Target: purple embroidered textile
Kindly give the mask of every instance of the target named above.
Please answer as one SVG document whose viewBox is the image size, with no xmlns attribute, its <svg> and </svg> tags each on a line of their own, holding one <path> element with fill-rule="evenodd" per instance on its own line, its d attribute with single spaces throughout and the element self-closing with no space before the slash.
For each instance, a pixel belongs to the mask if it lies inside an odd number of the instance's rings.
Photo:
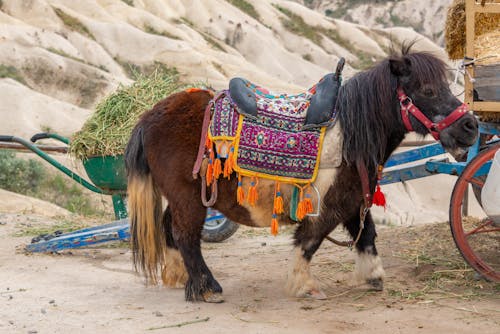
<svg viewBox="0 0 500 334">
<path fill-rule="evenodd" d="M 219 98 L 215 103 L 209 130 L 211 135 L 213 139 L 234 138 L 236 135 L 236 130 L 237 132 L 239 114 L 237 113 L 236 108 L 229 95 L 229 91 L 226 90 L 224 95 Z"/>
<path fill-rule="evenodd" d="M 238 147 L 237 158 L 237 166 L 242 169 L 267 175 L 311 181 L 314 175 L 321 138 L 321 129 L 302 130 L 309 104 L 309 98 L 300 96 L 294 99 L 286 98 L 278 98 L 270 99 L 257 96 L 257 103 L 258 114 L 256 119 L 245 117 L 243 121 Z"/>
<path fill-rule="evenodd" d="M 302 130 L 305 120 L 310 98 L 309 94 L 291 97 L 273 98 L 257 96 L 257 118 L 243 117 L 242 126 L 239 135 L 239 142 L 235 144 L 237 151 L 236 170 L 245 175 L 258 173 L 256 176 L 269 177 L 282 181 L 301 182 L 312 182 L 315 175 L 318 154 L 321 144 L 321 135 L 324 130 L 318 128 Z M 215 103 L 209 130 L 212 139 L 229 139 L 238 136 L 237 129 L 240 115 L 228 92 Z"/>
</svg>

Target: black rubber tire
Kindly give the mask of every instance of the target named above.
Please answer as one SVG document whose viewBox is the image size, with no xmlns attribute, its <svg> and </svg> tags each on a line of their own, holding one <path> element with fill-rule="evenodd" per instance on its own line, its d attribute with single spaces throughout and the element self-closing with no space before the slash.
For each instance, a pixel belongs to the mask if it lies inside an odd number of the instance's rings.
<svg viewBox="0 0 500 334">
<path fill-rule="evenodd" d="M 206 242 L 220 242 L 225 240 L 232 236 L 239 228 L 239 224 L 237 224 L 225 217 L 209 222 L 206 222 L 202 231 L 202 240 Z"/>
</svg>

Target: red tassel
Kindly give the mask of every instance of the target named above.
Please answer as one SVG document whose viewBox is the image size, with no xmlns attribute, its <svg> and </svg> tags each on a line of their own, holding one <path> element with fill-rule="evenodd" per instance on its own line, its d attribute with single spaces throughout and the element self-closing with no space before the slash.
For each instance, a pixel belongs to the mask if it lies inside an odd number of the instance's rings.
<svg viewBox="0 0 500 334">
<path fill-rule="evenodd" d="M 386 207 L 386 201 L 384 193 L 382 192 L 379 184 L 377 182 L 376 190 L 373 196 L 372 200 L 373 204 L 379 206 L 383 206 L 385 211 Z M 380 165 L 378 166 L 377 175 L 377 179 L 380 180 L 382 176 L 383 166 L 384 165 Z"/>
<path fill-rule="evenodd" d="M 375 194 L 374 192 L 373 199 L 373 204 L 379 206 L 383 206 L 385 210 L 386 208 L 386 201 L 384 193 L 381 190 L 380 185 L 377 184 Z"/>
</svg>

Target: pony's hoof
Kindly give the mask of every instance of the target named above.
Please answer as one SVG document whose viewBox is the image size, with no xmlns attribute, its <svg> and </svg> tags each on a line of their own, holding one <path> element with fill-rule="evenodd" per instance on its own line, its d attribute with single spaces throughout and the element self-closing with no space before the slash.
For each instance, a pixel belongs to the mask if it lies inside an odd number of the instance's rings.
<svg viewBox="0 0 500 334">
<path fill-rule="evenodd" d="M 305 295 L 306 297 L 318 300 L 323 300 L 327 299 L 327 297 L 321 290 L 313 289 L 311 290 Z"/>
<path fill-rule="evenodd" d="M 203 293 L 203 298 L 204 302 L 211 303 L 220 303 L 224 302 L 224 299 L 221 293 L 207 292 L 204 295 Z"/>
<path fill-rule="evenodd" d="M 370 285 L 371 289 L 371 290 L 378 291 L 383 291 L 383 282 L 382 278 L 375 278 L 371 279 L 368 279 L 367 282 Z"/>
</svg>

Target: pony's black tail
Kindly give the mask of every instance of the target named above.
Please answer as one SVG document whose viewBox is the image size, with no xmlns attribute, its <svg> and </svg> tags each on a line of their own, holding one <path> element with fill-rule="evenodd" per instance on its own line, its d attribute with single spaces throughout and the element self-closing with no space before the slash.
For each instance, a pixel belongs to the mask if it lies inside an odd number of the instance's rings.
<svg viewBox="0 0 500 334">
<path fill-rule="evenodd" d="M 131 245 L 133 253 L 133 260 L 136 270 L 143 272 L 148 282 L 156 284 L 158 280 L 158 273 L 160 268 L 164 265 L 167 248 L 165 238 L 165 229 L 162 222 L 162 204 L 161 195 L 154 183 L 150 171 L 144 147 L 144 130 L 140 121 L 133 130 L 132 134 L 125 151 L 125 162 L 128 178 L 128 201 L 130 225 Z"/>
</svg>

